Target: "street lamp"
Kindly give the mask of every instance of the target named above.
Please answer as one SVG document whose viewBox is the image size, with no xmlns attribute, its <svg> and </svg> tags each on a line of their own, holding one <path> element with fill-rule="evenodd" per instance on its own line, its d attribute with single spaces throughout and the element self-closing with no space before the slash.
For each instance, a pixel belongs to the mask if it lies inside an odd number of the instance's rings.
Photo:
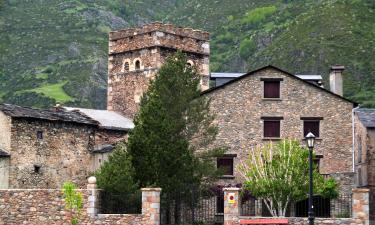
<svg viewBox="0 0 375 225">
<path fill-rule="evenodd" d="M 309 225 L 314 225 L 314 221 L 313 202 L 313 161 L 312 157 L 313 155 L 313 151 L 315 140 L 315 136 L 310 132 L 306 135 L 305 139 L 306 138 L 307 145 L 309 149 L 309 202 L 308 215 Z"/>
</svg>

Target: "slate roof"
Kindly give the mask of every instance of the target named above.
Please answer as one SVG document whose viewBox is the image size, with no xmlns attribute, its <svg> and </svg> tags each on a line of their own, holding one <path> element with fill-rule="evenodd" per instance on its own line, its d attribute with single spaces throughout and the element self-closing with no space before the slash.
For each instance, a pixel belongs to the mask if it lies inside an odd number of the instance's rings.
<svg viewBox="0 0 375 225">
<path fill-rule="evenodd" d="M 214 72 L 209 75 L 213 78 L 236 78 L 241 76 L 245 74 L 246 73 L 235 73 L 219 72 Z"/>
<path fill-rule="evenodd" d="M 82 108 L 64 107 L 67 111 L 74 112 L 78 112 L 88 117 L 93 120 L 97 121 L 99 123 L 99 127 L 104 129 L 119 130 L 131 130 L 134 128 L 134 124 L 132 120 L 118 113 L 113 111 L 103 110 L 90 109 Z"/>
<path fill-rule="evenodd" d="M 4 150 L 0 148 L 0 158 L 5 157 L 9 157 L 10 156 L 9 153 Z"/>
<path fill-rule="evenodd" d="M 237 73 L 219 72 L 214 72 L 209 75 L 213 78 L 235 78 L 239 77 L 243 75 L 245 75 L 245 73 Z M 296 76 L 304 80 L 323 80 L 322 75 L 312 75 L 302 74 L 298 74 L 294 76 Z"/>
<path fill-rule="evenodd" d="M 98 125 L 98 122 L 77 112 L 72 112 L 61 109 L 49 110 L 39 109 L 35 109 L 27 107 L 23 107 L 15 105 L 7 104 L 0 104 L 0 111 L 4 113 L 4 114 L 13 118 L 24 118 L 37 119 L 51 121 L 69 122 L 82 124 L 93 125 Z"/>
<path fill-rule="evenodd" d="M 375 128 L 375 109 L 358 109 L 357 111 L 356 109 L 356 114 L 357 114 L 359 119 L 365 127 L 371 128 Z"/>
<path fill-rule="evenodd" d="M 321 80 L 323 79 L 321 75 L 311 75 L 297 74 L 298 75 L 294 75 L 304 80 Z"/>
<path fill-rule="evenodd" d="M 267 69 L 269 68 L 277 70 L 289 76 L 304 82 L 308 85 L 312 86 L 319 89 L 320 90 L 328 93 L 339 98 L 349 102 L 356 106 L 359 104 L 355 102 L 348 99 L 344 97 L 334 93 L 330 91 L 319 86 L 309 82 L 308 80 L 305 80 L 297 76 L 272 65 L 268 65 L 247 73 L 239 77 L 233 79 L 226 83 L 222 85 L 211 88 L 202 92 L 201 91 L 201 95 L 205 95 L 205 94 L 213 92 L 217 90 L 225 87 L 231 84 L 243 79 L 256 73 L 265 69 Z"/>
</svg>

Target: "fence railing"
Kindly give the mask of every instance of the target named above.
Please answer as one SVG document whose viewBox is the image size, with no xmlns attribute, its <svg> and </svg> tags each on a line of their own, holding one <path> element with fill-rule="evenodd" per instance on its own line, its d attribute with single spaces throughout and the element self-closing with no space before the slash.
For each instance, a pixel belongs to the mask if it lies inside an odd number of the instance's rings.
<svg viewBox="0 0 375 225">
<path fill-rule="evenodd" d="M 101 191 L 99 197 L 99 210 L 101 214 L 140 214 L 142 210 L 141 211 L 142 205 L 142 199 L 140 191 L 134 194 L 126 194 L 112 193 Z"/>
<path fill-rule="evenodd" d="M 313 202 L 314 208 L 314 213 L 315 217 L 326 218 L 347 218 L 351 217 L 352 213 L 352 197 L 349 195 L 341 195 L 335 199 L 331 199 L 323 198 L 320 196 L 314 196 Z M 267 217 L 271 216 L 267 208 L 261 199 L 251 198 L 246 201 L 242 201 L 240 207 L 240 216 L 262 216 Z M 287 210 L 286 215 L 288 217 L 308 217 L 308 199 L 307 199 L 293 203 L 291 203 Z"/>
<path fill-rule="evenodd" d="M 209 191 L 205 190 L 197 190 L 191 189 L 190 191 L 183 193 L 175 193 L 169 196 L 163 195 L 161 199 L 160 224 L 163 225 L 193 225 L 208 224 L 212 225 L 217 224 L 223 224 L 224 216 L 223 211 L 224 209 L 222 205 L 224 202 L 223 196 L 217 196 L 213 193 Z"/>
</svg>

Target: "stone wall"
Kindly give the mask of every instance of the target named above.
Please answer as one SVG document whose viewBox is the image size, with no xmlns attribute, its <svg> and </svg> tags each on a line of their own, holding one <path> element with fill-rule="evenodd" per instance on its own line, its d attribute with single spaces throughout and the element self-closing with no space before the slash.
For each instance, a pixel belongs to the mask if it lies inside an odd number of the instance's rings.
<svg viewBox="0 0 375 225">
<path fill-rule="evenodd" d="M 356 181 L 356 185 L 361 186 L 367 186 L 369 183 L 368 177 L 369 179 L 368 172 L 369 172 L 368 167 L 367 151 L 368 147 L 368 139 L 367 128 L 362 124 L 358 118 L 358 114 L 355 117 L 354 129 L 355 135 L 354 149 L 355 159 L 355 170 L 357 174 Z"/>
<path fill-rule="evenodd" d="M 315 224 L 320 225 L 338 224 L 351 225 L 370 225 L 369 215 L 371 208 L 369 208 L 369 189 L 353 189 L 352 218 L 315 218 Z M 274 217 L 270 218 L 264 217 L 248 217 L 240 216 L 239 209 L 239 188 L 224 188 L 224 225 L 239 225 L 242 219 L 242 224 L 246 224 L 245 221 L 263 220 L 262 222 L 266 222 L 264 220 L 280 219 Z M 308 218 L 286 217 L 281 219 L 287 219 L 289 224 L 296 225 L 301 225 L 308 224 Z"/>
<path fill-rule="evenodd" d="M 76 183 L 80 186 L 83 186 L 90 172 L 91 156 L 90 152 L 93 148 L 94 142 L 94 128 L 89 126 L 70 123 L 51 122 L 39 120 L 13 119 L 12 126 L 12 138 L 11 147 L 9 188 L 56 188 L 60 187 L 64 181 L 70 180 Z M 42 132 L 42 139 L 38 138 L 37 132 Z"/>
<path fill-rule="evenodd" d="M 209 33 L 204 31 L 194 30 L 190 28 L 182 28 L 176 27 L 171 24 L 155 23 L 151 23 L 138 28 L 133 28 L 110 32 L 109 37 L 110 47 L 117 46 L 109 49 L 110 54 L 116 53 L 155 46 L 167 46 L 173 48 L 205 54 L 209 54 L 209 47 L 203 45 L 209 41 Z"/>
<path fill-rule="evenodd" d="M 11 119 L 8 115 L 7 117 L 3 112 L 0 112 L 0 149 L 4 149 L 2 150 L 8 151 L 10 150 L 11 140 Z"/>
<path fill-rule="evenodd" d="M 272 67 L 267 67 L 237 81 L 218 88 L 203 95 L 211 99 L 211 112 L 216 115 L 215 122 L 219 128 L 219 132 L 216 138 L 215 145 L 220 146 L 229 146 L 228 154 L 236 154 L 237 156 L 234 160 L 234 169 L 238 166 L 239 160 L 247 157 L 250 149 L 259 144 L 265 144 L 279 139 L 263 138 L 263 122 L 261 117 L 284 117 L 281 121 L 281 138 L 297 139 L 305 146 L 303 134 L 303 121 L 300 117 L 323 117 L 320 121 L 320 137 L 316 141 L 315 153 L 323 156 L 320 163 L 320 173 L 339 173 L 352 171 L 352 113 L 353 104 L 305 82 Z M 260 78 L 281 78 L 281 99 L 263 99 L 263 84 Z M 223 180 L 223 183 L 241 183 L 236 169 L 234 172 L 235 180 Z"/>
<path fill-rule="evenodd" d="M 9 157 L 0 157 L 0 189 L 7 188 L 9 187 Z"/>
<path fill-rule="evenodd" d="M 109 144 L 114 144 L 120 141 L 127 140 L 128 134 L 128 132 L 127 131 L 119 130 L 113 130 L 99 129 L 95 131 L 95 138 L 94 143 L 95 141 L 95 146 L 99 146 Z"/>
<path fill-rule="evenodd" d="M 0 225 L 11 225 L 26 224 L 33 225 L 48 224 L 71 225 L 69 224 L 71 214 L 65 209 L 62 191 L 57 189 L 9 189 L 7 190 L 0 190 Z M 84 189 L 78 190 L 84 195 L 84 205 L 80 219 L 79 224 L 84 225 L 89 224 L 110 225 L 114 224 L 139 225 L 159 225 L 160 194 L 160 189 L 142 189 L 142 214 L 133 215 L 123 214 L 91 214 L 90 207 L 90 200 L 96 199 L 92 194 L 94 190 L 90 189 Z"/>
<path fill-rule="evenodd" d="M 142 94 L 147 90 L 150 79 L 154 78 L 157 72 L 164 63 L 167 57 L 178 50 L 184 51 L 188 58 L 188 62 L 197 67 L 199 73 L 202 74 L 201 86 L 202 90 L 208 89 L 209 67 L 209 39 L 205 32 L 176 28 L 172 26 L 158 23 L 146 25 L 141 28 L 134 28 L 117 31 L 110 33 L 109 50 L 108 75 L 108 96 L 107 109 L 121 112 L 129 118 L 133 118 L 138 111 L 138 107 Z M 140 67 L 136 68 L 136 61 L 140 61 Z"/>
</svg>

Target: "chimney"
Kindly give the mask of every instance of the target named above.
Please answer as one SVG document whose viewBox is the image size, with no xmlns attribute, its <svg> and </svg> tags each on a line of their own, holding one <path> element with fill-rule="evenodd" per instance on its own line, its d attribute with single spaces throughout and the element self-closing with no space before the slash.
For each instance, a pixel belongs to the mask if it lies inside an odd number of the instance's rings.
<svg viewBox="0 0 375 225">
<path fill-rule="evenodd" d="M 329 78 L 330 82 L 330 91 L 338 95 L 343 96 L 343 78 L 342 74 L 345 69 L 345 67 L 341 65 L 334 65 L 336 66 L 331 66 Z"/>
</svg>

